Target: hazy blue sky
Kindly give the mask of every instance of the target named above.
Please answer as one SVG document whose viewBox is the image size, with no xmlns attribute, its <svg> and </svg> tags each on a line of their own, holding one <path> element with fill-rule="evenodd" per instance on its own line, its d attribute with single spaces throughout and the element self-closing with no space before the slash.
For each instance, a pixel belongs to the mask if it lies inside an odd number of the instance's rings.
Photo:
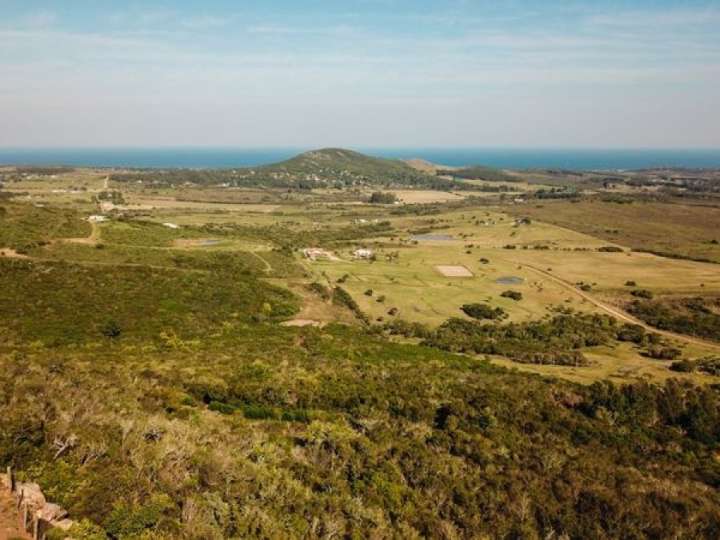
<svg viewBox="0 0 720 540">
<path fill-rule="evenodd" d="M 182 145 L 277 146 L 620 146 L 649 147 L 720 146 L 720 1 L 592 1 L 355 0 L 273 1 L 188 0 L 131 2 L 110 0 L 0 0 L 0 146 L 157 146 Z"/>
</svg>

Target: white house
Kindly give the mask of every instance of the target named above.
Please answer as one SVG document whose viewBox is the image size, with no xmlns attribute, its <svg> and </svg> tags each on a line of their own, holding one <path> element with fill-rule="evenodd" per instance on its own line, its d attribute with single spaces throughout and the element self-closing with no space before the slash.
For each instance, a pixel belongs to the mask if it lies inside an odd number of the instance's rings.
<svg viewBox="0 0 720 540">
<path fill-rule="evenodd" d="M 372 258 L 374 254 L 372 250 L 363 248 L 362 248 L 355 250 L 353 254 L 354 254 L 355 258 L 362 259 L 368 259 Z"/>
</svg>

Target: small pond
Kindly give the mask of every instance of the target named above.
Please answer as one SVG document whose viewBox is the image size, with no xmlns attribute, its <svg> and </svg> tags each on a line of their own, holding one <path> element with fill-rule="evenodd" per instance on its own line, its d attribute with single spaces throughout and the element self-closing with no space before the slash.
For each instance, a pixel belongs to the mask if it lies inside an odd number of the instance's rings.
<svg viewBox="0 0 720 540">
<path fill-rule="evenodd" d="M 518 285 L 523 283 L 524 279 L 520 277 L 514 276 L 504 276 L 495 280 L 496 283 L 506 285 Z"/>
<path fill-rule="evenodd" d="M 420 234 L 411 236 L 411 240 L 418 241 L 451 241 L 455 239 L 451 235 L 443 234 Z"/>
</svg>

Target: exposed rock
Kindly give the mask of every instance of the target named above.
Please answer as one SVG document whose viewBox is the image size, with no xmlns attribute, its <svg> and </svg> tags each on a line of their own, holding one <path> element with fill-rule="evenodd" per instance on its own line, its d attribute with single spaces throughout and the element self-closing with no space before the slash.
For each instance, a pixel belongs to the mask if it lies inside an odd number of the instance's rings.
<svg viewBox="0 0 720 540">
<path fill-rule="evenodd" d="M 36 517 L 52 523 L 62 520 L 68 516 L 68 512 L 64 509 L 58 505 L 53 503 L 46 503 L 41 509 L 36 512 Z"/>
<path fill-rule="evenodd" d="M 58 528 L 64 531 L 68 532 L 75 523 L 76 522 L 70 519 L 60 519 L 62 520 L 52 522 L 53 527 Z"/>
<path fill-rule="evenodd" d="M 39 510 L 45 506 L 47 502 L 43 494 L 39 485 L 35 483 L 17 483 L 17 492 L 23 502 L 24 501 L 27 505 L 29 510 L 32 512 Z"/>
</svg>

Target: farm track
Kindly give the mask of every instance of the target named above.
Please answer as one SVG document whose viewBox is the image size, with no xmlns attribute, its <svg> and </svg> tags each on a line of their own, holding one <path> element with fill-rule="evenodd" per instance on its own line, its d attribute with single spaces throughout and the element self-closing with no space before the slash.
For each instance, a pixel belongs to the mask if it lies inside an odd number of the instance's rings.
<svg viewBox="0 0 720 540">
<path fill-rule="evenodd" d="M 580 290 L 573 284 L 546 271 L 526 263 L 515 261 L 509 261 L 518 265 L 531 270 L 547 278 L 584 299 L 614 317 L 620 320 L 643 327 L 645 330 L 659 334 L 669 338 L 709 348 L 720 351 L 720 344 L 715 343 L 698 338 L 665 330 L 658 329 L 648 324 L 617 307 L 609 305 Z"/>
<path fill-rule="evenodd" d="M 28 539 L 31 537 L 25 533 L 21 532 L 20 525 L 20 517 L 15 509 L 15 503 L 14 499 L 6 490 L 3 485 L 0 494 L 0 540 L 7 540 L 11 538 L 17 538 Z"/>
</svg>

